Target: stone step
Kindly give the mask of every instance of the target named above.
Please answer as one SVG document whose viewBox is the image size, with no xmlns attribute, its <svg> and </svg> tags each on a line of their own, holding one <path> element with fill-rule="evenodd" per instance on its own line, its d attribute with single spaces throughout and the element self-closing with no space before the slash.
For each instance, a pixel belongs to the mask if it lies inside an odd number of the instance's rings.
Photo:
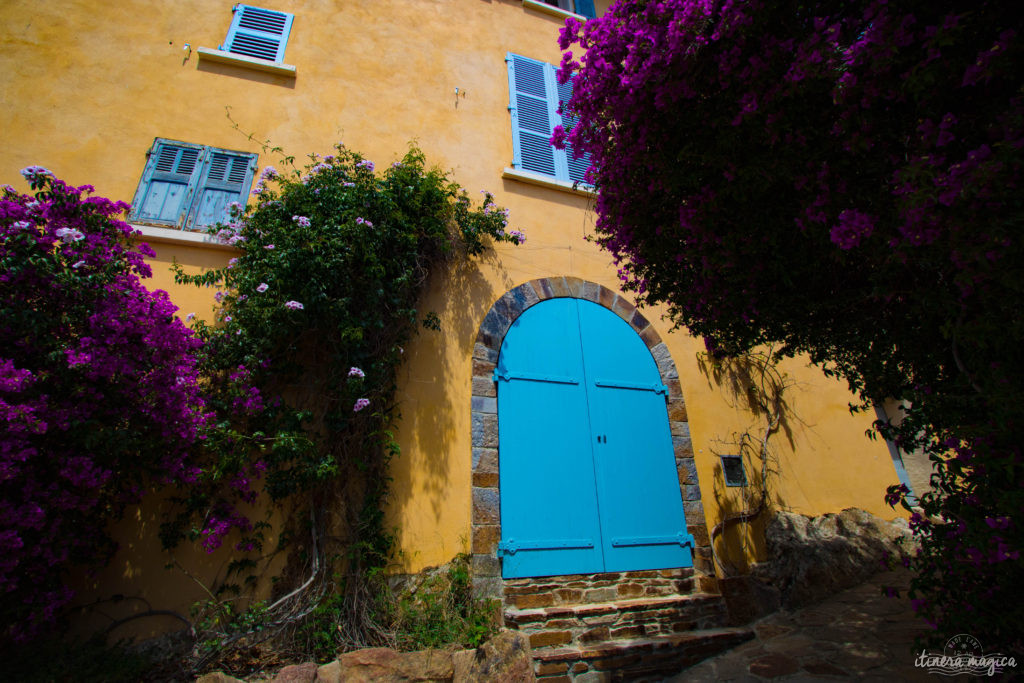
<svg viewBox="0 0 1024 683">
<path fill-rule="evenodd" d="M 694 590 L 694 572 L 692 568 L 616 572 L 517 579 L 507 579 L 503 582 L 506 606 L 524 609 L 576 604 L 601 603 L 622 599 L 689 594 Z"/>
<path fill-rule="evenodd" d="M 525 609 L 507 608 L 504 613 L 506 626 L 520 631 L 529 637 L 532 649 L 536 651 L 565 646 L 590 646 L 600 642 L 634 638 L 643 638 L 720 627 L 729 622 L 725 601 L 718 595 L 697 593 L 685 596 L 663 596 L 598 603 L 566 605 Z"/>
<path fill-rule="evenodd" d="M 736 646 L 752 638 L 753 631 L 743 628 L 719 628 L 693 631 L 681 634 L 669 634 L 646 638 L 610 641 L 593 645 L 576 645 L 558 648 L 541 649 L 533 652 L 535 674 L 539 683 L 556 683 L 569 682 L 661 680 L 718 653 Z"/>
</svg>

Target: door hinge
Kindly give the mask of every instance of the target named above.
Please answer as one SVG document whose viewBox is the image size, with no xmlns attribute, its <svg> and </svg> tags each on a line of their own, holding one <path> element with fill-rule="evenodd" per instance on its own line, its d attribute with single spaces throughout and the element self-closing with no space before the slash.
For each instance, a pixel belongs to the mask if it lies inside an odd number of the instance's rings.
<svg viewBox="0 0 1024 683">
<path fill-rule="evenodd" d="M 579 380 L 571 377 L 552 375 L 543 375 L 527 373 L 511 373 L 507 370 L 502 372 L 495 368 L 493 375 L 493 381 L 497 382 L 500 380 L 508 381 L 515 380 L 523 380 L 550 383 L 579 385 Z"/>
<path fill-rule="evenodd" d="M 497 555 L 514 555 L 519 551 L 548 550 L 577 549 L 588 549 L 594 547 L 594 543 L 588 539 L 557 539 L 538 541 L 519 541 L 515 539 L 499 542 L 497 549 Z"/>
<path fill-rule="evenodd" d="M 645 391 L 651 391 L 657 394 L 667 394 L 668 390 L 666 385 L 659 383 L 634 383 L 620 382 L 601 379 L 603 380 L 595 380 L 595 385 L 599 387 L 627 389 Z"/>
<path fill-rule="evenodd" d="M 664 545 L 677 545 L 694 547 L 694 537 L 690 534 L 681 531 L 674 535 L 638 537 L 620 537 L 612 539 L 612 547 L 630 547 Z"/>
</svg>

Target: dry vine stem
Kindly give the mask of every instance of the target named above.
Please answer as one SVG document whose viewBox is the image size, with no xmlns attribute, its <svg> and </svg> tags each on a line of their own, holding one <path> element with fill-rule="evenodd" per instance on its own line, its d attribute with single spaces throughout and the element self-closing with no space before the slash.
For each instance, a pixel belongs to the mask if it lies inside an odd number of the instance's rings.
<svg viewBox="0 0 1024 683">
<path fill-rule="evenodd" d="M 768 494 L 768 467 L 770 455 L 770 439 L 777 431 L 785 413 L 784 390 L 792 385 L 778 369 L 778 357 L 771 346 L 764 351 L 748 352 L 739 357 L 714 361 L 732 380 L 737 395 L 743 395 L 753 413 L 765 415 L 765 423 L 756 435 L 748 431 L 741 433 L 736 441 L 742 458 L 752 452 L 752 459 L 760 462 L 760 478 L 756 485 L 757 491 L 755 500 L 752 505 L 744 491 L 745 509 L 726 517 L 710 530 L 712 558 L 724 577 L 736 573 L 731 563 L 725 563 L 715 547 L 715 540 L 730 526 L 737 523 L 747 524 L 760 516 L 767 506 Z"/>
<path fill-rule="evenodd" d="M 247 647 L 269 640 L 298 622 L 315 608 L 326 591 L 326 582 L 322 577 L 322 568 L 324 563 L 323 550 L 318 544 L 317 520 L 312 507 L 310 511 L 311 557 L 312 566 L 309 578 L 300 586 L 277 600 L 266 609 L 265 616 L 258 629 L 250 629 L 231 634 L 221 631 L 214 633 L 200 633 L 192 653 L 191 672 L 200 673 L 211 664 L 222 659 L 242 644 Z M 202 643 L 211 636 L 218 637 L 217 645 L 205 654 L 200 654 Z M 219 608 L 223 606 L 222 601 L 217 601 Z"/>
</svg>

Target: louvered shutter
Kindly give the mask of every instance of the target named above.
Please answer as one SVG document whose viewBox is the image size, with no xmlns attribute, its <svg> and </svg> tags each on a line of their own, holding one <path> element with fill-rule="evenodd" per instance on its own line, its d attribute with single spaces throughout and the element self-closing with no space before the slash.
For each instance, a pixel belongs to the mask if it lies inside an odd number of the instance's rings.
<svg viewBox="0 0 1024 683">
<path fill-rule="evenodd" d="M 225 44 L 222 48 L 229 52 L 276 62 L 282 62 L 294 15 L 246 5 L 238 4 L 233 9 L 234 15 Z"/>
<path fill-rule="evenodd" d="M 510 91 L 510 105 L 513 133 L 513 167 L 549 176 L 559 180 L 583 183 L 585 174 L 590 164 L 589 154 L 577 159 L 573 158 L 571 145 L 564 150 L 558 150 L 549 145 L 554 126 L 561 125 L 568 132 L 579 122 L 577 117 L 559 114 L 561 102 L 569 102 L 572 94 L 572 83 L 558 84 L 556 76 L 557 66 L 513 54 L 509 54 L 506 59 L 508 64 Z"/>
<path fill-rule="evenodd" d="M 254 173 L 254 155 L 232 153 L 222 150 L 210 149 L 207 153 L 203 171 L 186 222 L 186 228 L 198 230 L 219 222 L 227 222 L 228 218 L 227 210 L 228 204 L 234 201 L 245 204 Z"/>
<path fill-rule="evenodd" d="M 133 202 L 132 219 L 142 222 L 173 226 L 177 225 L 192 197 L 191 191 L 199 175 L 202 164 L 203 147 L 168 143 L 158 139 L 151 150 L 144 174 Z"/>
<path fill-rule="evenodd" d="M 596 13 L 595 6 L 593 0 L 575 0 L 575 12 L 588 18 L 596 18 Z"/>
<path fill-rule="evenodd" d="M 590 156 L 588 152 L 579 158 L 574 158 L 572 146 L 567 143 L 564 151 L 566 159 L 569 180 L 583 183 L 585 174 L 590 164 Z M 572 98 L 572 81 L 556 85 L 561 106 L 562 108 Z M 561 117 L 563 127 L 568 134 L 578 123 L 578 117 L 563 113 Z"/>
<path fill-rule="evenodd" d="M 552 176 L 556 175 L 554 148 L 548 143 L 553 130 L 552 120 L 555 116 L 547 82 L 546 63 L 515 55 L 507 56 L 511 99 L 510 108 L 513 128 L 514 166 L 525 170 Z"/>
</svg>

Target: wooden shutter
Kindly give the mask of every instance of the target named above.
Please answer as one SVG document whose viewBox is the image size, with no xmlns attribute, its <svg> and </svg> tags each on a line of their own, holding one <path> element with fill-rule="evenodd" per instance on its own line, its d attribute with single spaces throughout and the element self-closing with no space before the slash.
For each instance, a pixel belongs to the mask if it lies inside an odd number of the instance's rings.
<svg viewBox="0 0 1024 683">
<path fill-rule="evenodd" d="M 575 0 L 575 12 L 588 18 L 596 18 L 596 9 L 593 0 Z"/>
<path fill-rule="evenodd" d="M 546 63 L 511 54 L 507 58 L 510 88 L 510 108 L 513 128 L 514 166 L 525 170 L 552 176 L 556 175 L 554 150 L 550 145 L 549 140 L 553 130 L 554 113 L 549 89 L 547 84 Z"/>
<path fill-rule="evenodd" d="M 229 52 L 276 62 L 282 62 L 294 15 L 241 4 L 237 4 L 233 9 L 234 15 L 225 44 L 222 48 Z"/>
<path fill-rule="evenodd" d="M 588 152 L 579 158 L 574 158 L 572 146 L 567 143 L 564 151 L 567 167 L 568 179 L 575 182 L 585 183 L 584 176 L 590 164 L 590 156 Z M 561 108 L 572 98 L 572 83 L 570 81 L 563 84 L 558 84 L 557 89 Z M 578 123 L 578 117 L 564 114 L 561 117 L 563 127 L 568 134 Z"/>
<path fill-rule="evenodd" d="M 205 161 L 204 166 L 186 223 L 186 228 L 198 230 L 219 222 L 228 222 L 227 205 L 236 200 L 244 206 L 254 173 L 255 155 L 234 153 L 225 150 L 209 149 Z"/>
<path fill-rule="evenodd" d="M 558 150 L 549 145 L 554 126 L 561 124 L 568 133 L 578 123 L 577 117 L 559 115 L 560 103 L 569 101 L 572 94 L 572 83 L 558 84 L 556 76 L 557 66 L 509 53 L 507 57 L 511 98 L 510 107 L 513 131 L 514 167 L 571 182 L 584 182 L 584 175 L 590 164 L 589 155 L 574 160 L 570 146 L 565 150 Z"/>
<path fill-rule="evenodd" d="M 204 148 L 200 146 L 169 142 L 157 138 L 152 147 L 143 176 L 133 202 L 131 218 L 140 222 L 171 226 L 177 226 L 191 200 L 193 190 L 201 168 Z"/>
</svg>

